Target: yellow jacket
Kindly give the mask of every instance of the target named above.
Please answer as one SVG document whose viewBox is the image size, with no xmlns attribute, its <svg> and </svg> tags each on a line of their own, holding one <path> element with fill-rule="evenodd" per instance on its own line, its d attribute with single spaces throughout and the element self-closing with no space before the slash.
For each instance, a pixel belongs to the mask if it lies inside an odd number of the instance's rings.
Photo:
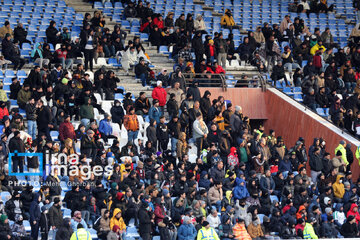
<svg viewBox="0 0 360 240">
<path fill-rule="evenodd" d="M 350 164 L 349 163 L 347 160 L 346 151 L 345 147 L 343 145 L 339 144 L 337 148 L 335 150 L 335 156 L 336 154 L 339 150 L 342 154 L 342 158 L 346 165 Z"/>
<path fill-rule="evenodd" d="M 86 229 L 82 228 L 79 229 L 73 233 L 70 239 L 71 240 L 92 240 L 91 235 Z"/>
<path fill-rule="evenodd" d="M 356 150 L 356 154 L 355 152 L 356 159 L 358 159 L 359 160 L 359 164 L 360 166 L 360 146 L 358 146 Z"/>
<path fill-rule="evenodd" d="M 120 227 L 120 230 L 124 231 L 126 230 L 126 226 L 122 217 L 121 216 L 118 220 L 116 217 L 116 215 L 120 212 L 121 214 L 121 210 L 119 208 L 115 208 L 113 214 L 112 218 L 110 220 L 110 229 L 113 229 L 113 226 L 116 225 Z"/>
<path fill-rule="evenodd" d="M 198 231 L 197 240 L 220 240 L 220 239 L 217 234 L 215 230 L 211 227 L 207 229 L 204 227 L 203 227 Z"/>
<path fill-rule="evenodd" d="M 324 52 L 326 49 L 323 45 L 321 46 L 320 47 L 318 43 L 312 47 L 310 51 L 310 54 L 314 56 L 319 49 L 323 49 Z"/>
<path fill-rule="evenodd" d="M 306 223 L 305 228 L 304 226 L 303 237 L 305 239 L 318 239 L 318 237 L 315 233 L 313 226 L 309 223 Z"/>
<path fill-rule="evenodd" d="M 226 14 L 228 10 L 227 10 L 225 14 L 222 16 L 220 24 L 223 26 L 234 26 L 235 24 L 235 22 L 232 16 L 230 16 L 230 17 Z"/>
<path fill-rule="evenodd" d="M 338 198 L 342 199 L 345 192 L 344 184 L 342 183 L 340 183 L 340 179 L 344 177 L 343 175 L 338 174 L 336 180 L 336 181 L 332 186 L 334 192 L 334 196 L 337 198 Z"/>
</svg>

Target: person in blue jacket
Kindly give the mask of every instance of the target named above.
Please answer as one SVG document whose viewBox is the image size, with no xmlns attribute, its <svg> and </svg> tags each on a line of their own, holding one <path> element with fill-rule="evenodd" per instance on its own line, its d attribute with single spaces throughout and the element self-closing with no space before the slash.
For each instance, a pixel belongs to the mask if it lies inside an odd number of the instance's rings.
<svg viewBox="0 0 360 240">
<path fill-rule="evenodd" d="M 113 130 L 111 124 L 111 116 L 109 114 L 105 113 L 104 115 L 104 119 L 101 120 L 99 126 L 99 131 L 101 134 L 101 136 L 105 142 L 106 144 L 108 139 L 109 138 L 116 138 L 116 137 L 112 135 Z"/>
<path fill-rule="evenodd" d="M 187 216 L 185 216 L 183 222 L 183 224 L 179 227 L 178 232 L 178 240 L 194 240 L 197 235 L 197 232 L 194 226 L 191 222 L 191 218 Z"/>
<path fill-rule="evenodd" d="M 270 195 L 274 192 L 275 187 L 275 183 L 272 177 L 271 178 L 271 173 L 270 169 L 266 169 L 265 171 L 265 175 L 261 177 L 260 182 L 260 188 L 262 192 L 268 192 L 269 196 Z"/>
<path fill-rule="evenodd" d="M 30 216 L 31 234 L 31 238 L 34 239 L 38 239 L 39 225 L 40 220 L 41 216 L 41 212 L 39 204 L 41 201 L 41 196 L 40 194 L 36 194 L 34 197 L 32 202 L 30 206 L 29 212 Z"/>
<path fill-rule="evenodd" d="M 153 119 L 158 123 L 160 123 L 160 116 L 162 116 L 162 114 L 161 110 L 159 106 L 159 100 L 155 99 L 153 101 L 153 105 L 149 110 L 149 118 L 150 120 Z"/>
<path fill-rule="evenodd" d="M 246 198 L 250 196 L 250 195 L 246 187 L 246 185 L 245 180 L 244 180 L 241 178 L 236 178 L 235 182 L 236 184 L 236 185 L 233 191 L 235 201 L 238 200 Z"/>
</svg>

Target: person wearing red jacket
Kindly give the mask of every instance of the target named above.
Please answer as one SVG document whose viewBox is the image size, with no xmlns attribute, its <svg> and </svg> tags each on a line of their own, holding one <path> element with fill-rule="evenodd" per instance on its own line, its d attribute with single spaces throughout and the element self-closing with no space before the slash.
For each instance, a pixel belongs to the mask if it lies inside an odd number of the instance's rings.
<svg viewBox="0 0 360 240">
<path fill-rule="evenodd" d="M 222 68 L 223 67 L 216 62 L 218 61 L 214 61 L 214 65 L 215 73 L 218 74 L 225 74 L 226 73 L 224 69 Z"/>
<path fill-rule="evenodd" d="M 164 88 L 162 88 L 162 83 L 161 81 L 157 81 L 157 87 L 155 87 L 152 93 L 152 97 L 153 99 L 157 99 L 159 101 L 159 105 L 162 111 L 163 113 L 164 111 L 164 107 L 166 103 L 167 92 L 166 92 Z"/>
<path fill-rule="evenodd" d="M 358 211 L 358 205 L 356 203 L 352 203 L 350 209 L 347 213 L 346 217 L 349 217 L 351 215 L 355 217 L 357 225 L 359 224 L 360 219 L 360 215 Z"/>
<path fill-rule="evenodd" d="M 76 139 L 76 134 L 73 126 L 71 122 L 70 121 L 70 117 L 69 115 L 65 115 L 64 118 L 64 122 L 61 123 L 59 127 L 59 140 L 63 142 L 65 141 L 65 139 L 69 138 L 73 140 Z"/>
<path fill-rule="evenodd" d="M 164 25 L 163 16 L 159 15 L 159 16 L 153 19 L 153 24 L 152 22 L 153 26 L 155 25 L 158 26 L 159 30 L 160 30 L 162 31 L 164 27 Z"/>
</svg>

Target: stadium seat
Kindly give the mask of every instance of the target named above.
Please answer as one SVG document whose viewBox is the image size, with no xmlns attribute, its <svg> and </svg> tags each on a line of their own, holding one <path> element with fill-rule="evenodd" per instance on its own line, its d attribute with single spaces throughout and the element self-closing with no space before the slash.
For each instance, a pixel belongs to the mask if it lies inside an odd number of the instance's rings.
<svg viewBox="0 0 360 240">
<path fill-rule="evenodd" d="M 302 102 L 303 100 L 302 95 L 300 94 L 294 94 L 294 99 L 297 101 Z"/>
<path fill-rule="evenodd" d="M 119 63 L 118 62 L 116 58 L 109 58 L 108 63 L 108 64 L 113 66 L 114 67 L 120 67 L 123 66 Z"/>
<path fill-rule="evenodd" d="M 166 46 L 160 46 L 159 49 L 159 53 L 168 54 L 170 54 L 169 50 L 168 52 L 168 47 Z"/>
<path fill-rule="evenodd" d="M 22 79 L 27 78 L 27 76 L 24 70 L 18 70 L 17 73 L 17 78 Z"/>
<path fill-rule="evenodd" d="M 5 73 L 5 77 L 8 78 L 12 78 L 16 76 L 13 70 L 6 70 Z"/>
</svg>

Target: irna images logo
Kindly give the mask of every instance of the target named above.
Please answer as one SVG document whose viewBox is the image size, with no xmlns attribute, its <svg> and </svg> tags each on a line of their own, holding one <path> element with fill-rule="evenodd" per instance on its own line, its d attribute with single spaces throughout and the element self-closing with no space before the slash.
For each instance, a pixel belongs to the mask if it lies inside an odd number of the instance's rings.
<svg viewBox="0 0 360 240">
<path fill-rule="evenodd" d="M 13 153 L 9 153 L 8 162 L 9 172 L 9 176 L 42 176 L 43 174 L 43 154 L 41 153 L 20 153 L 16 151 Z M 39 162 L 39 171 L 37 172 L 14 172 L 12 171 L 14 163 L 15 164 L 19 165 L 19 161 L 25 161 L 21 158 L 26 158 L 28 157 L 37 157 Z"/>
</svg>

